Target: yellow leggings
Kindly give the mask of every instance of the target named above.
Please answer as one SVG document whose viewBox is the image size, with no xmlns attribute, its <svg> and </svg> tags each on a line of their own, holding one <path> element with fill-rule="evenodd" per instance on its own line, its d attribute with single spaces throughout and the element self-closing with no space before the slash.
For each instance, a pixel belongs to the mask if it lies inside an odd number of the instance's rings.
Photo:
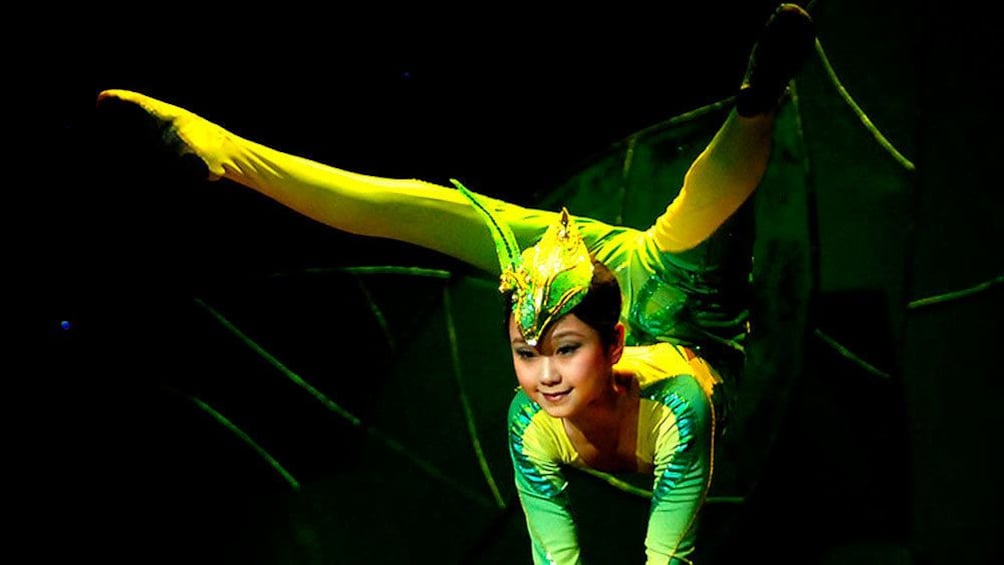
<svg viewBox="0 0 1004 565">
<path fill-rule="evenodd" d="M 769 158 L 774 114 L 741 117 L 732 110 L 708 146 L 690 166 L 678 195 L 646 231 L 612 225 L 573 215 L 590 250 L 616 272 L 625 294 L 624 316 L 631 342 L 670 341 L 699 348 L 706 340 L 728 342 L 734 338 L 734 327 L 721 332 L 714 326 L 734 322 L 738 313 L 730 306 L 719 311 L 712 279 L 694 284 L 693 279 L 709 269 L 702 265 L 696 274 L 680 254 L 706 241 L 748 198 L 760 182 Z M 99 101 L 114 99 L 138 105 L 166 126 L 180 153 L 194 153 L 208 165 L 211 179 L 226 178 L 255 190 L 292 209 L 329 226 L 355 234 L 399 240 L 435 250 L 497 275 L 499 267 L 493 241 L 481 217 L 458 190 L 414 179 L 393 179 L 354 173 L 283 152 L 239 136 L 184 109 L 135 92 L 110 89 L 99 94 Z M 556 212 L 527 208 L 485 197 L 495 208 L 496 215 L 509 224 L 522 248 L 533 244 L 554 220 Z M 699 305 L 688 297 L 700 296 Z"/>
</svg>

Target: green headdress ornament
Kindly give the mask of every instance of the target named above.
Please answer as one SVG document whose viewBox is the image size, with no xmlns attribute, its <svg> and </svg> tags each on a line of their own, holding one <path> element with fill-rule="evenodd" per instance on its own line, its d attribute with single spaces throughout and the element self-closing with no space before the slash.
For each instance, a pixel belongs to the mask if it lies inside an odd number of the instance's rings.
<svg viewBox="0 0 1004 565">
<path fill-rule="evenodd" d="M 501 269 L 499 292 L 512 291 L 514 315 L 524 339 L 534 347 L 549 324 L 567 313 L 579 304 L 589 289 L 593 274 L 592 260 L 584 243 L 566 209 L 562 209 L 558 222 L 550 226 L 536 245 L 520 251 L 514 235 L 508 225 L 499 221 L 481 200 L 456 180 L 450 180 L 482 215 L 492 233 Z"/>
</svg>

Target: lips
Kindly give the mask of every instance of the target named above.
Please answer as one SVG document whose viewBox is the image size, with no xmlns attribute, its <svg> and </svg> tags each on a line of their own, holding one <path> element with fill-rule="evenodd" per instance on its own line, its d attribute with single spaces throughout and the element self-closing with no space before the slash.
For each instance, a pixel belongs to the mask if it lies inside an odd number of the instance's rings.
<svg viewBox="0 0 1004 565">
<path fill-rule="evenodd" d="M 541 395 L 549 402 L 553 403 L 558 402 L 568 396 L 571 391 L 571 389 L 559 392 L 545 392 L 541 391 Z"/>
</svg>

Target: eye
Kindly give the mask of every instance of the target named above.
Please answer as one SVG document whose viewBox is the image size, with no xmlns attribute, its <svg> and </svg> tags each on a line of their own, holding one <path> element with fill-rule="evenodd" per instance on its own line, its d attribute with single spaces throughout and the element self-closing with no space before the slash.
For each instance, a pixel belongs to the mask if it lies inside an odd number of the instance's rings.
<svg viewBox="0 0 1004 565">
<path fill-rule="evenodd" d="M 560 346 L 557 350 L 557 355 L 570 355 L 574 353 L 580 346 L 580 344 L 568 344 Z"/>
<path fill-rule="evenodd" d="M 531 348 L 526 347 L 524 348 L 518 348 L 514 351 L 517 356 L 522 359 L 529 359 L 535 356 L 535 351 Z"/>
</svg>

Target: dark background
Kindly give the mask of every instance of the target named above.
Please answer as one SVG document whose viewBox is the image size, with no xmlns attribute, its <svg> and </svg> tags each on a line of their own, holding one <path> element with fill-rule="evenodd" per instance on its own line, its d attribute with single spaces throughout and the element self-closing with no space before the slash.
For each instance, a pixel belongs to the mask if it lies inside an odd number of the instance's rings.
<svg viewBox="0 0 1004 565">
<path fill-rule="evenodd" d="M 218 306 L 302 375 L 353 374 L 324 390 L 354 412 L 380 419 L 406 392 L 380 376 L 401 374 L 368 317 L 352 278 L 269 278 L 314 267 L 397 264 L 429 266 L 468 275 L 461 264 L 392 242 L 364 241 L 311 223 L 233 184 L 191 181 L 177 164 L 140 143 L 123 142 L 93 110 L 101 88 L 130 88 L 178 104 L 255 141 L 353 171 L 442 182 L 453 176 L 482 192 L 532 205 L 631 133 L 734 94 L 757 30 L 774 3 L 739 2 L 645 8 L 617 5 L 546 14 L 503 6 L 458 11 L 279 7 L 235 12 L 179 5 L 143 12 L 107 4 L 20 19 L 26 39 L 11 44 L 8 119 L 14 148 L 9 151 L 11 308 L 16 322 L 9 377 L 13 522 L 33 561 L 87 557 L 126 562 L 423 562 L 428 555 L 469 563 L 521 562 L 529 557 L 518 508 L 497 509 L 426 478 L 372 445 L 374 437 L 325 412 L 225 331 L 193 298 Z M 932 2 L 819 2 L 812 7 L 826 51 L 843 84 L 877 127 L 918 167 L 910 174 L 886 159 L 839 97 L 817 59 L 804 78 L 806 151 L 819 188 L 812 209 L 815 269 L 803 373 L 792 390 L 763 480 L 740 509 L 708 513 L 714 532 L 723 532 L 722 563 L 755 556 L 792 563 L 990 563 L 1000 557 L 999 371 L 993 357 L 1001 337 L 1001 200 L 997 170 L 1000 90 L 996 21 L 975 8 Z M 415 360 L 449 345 L 419 337 L 440 288 L 425 280 L 407 283 L 415 298 L 391 318 Z M 206 400 L 293 469 L 304 489 L 295 495 L 264 461 L 190 400 Z M 418 413 L 401 440 L 409 448 L 442 441 Z M 983 284 L 980 292 L 929 306 L 912 301 Z M 474 279 L 453 289 L 480 305 L 487 288 Z M 879 370 L 879 377 L 835 352 L 833 338 Z M 399 295 L 401 281 L 375 281 L 372 292 Z M 473 465 L 450 479 L 474 485 L 479 477 Z M 499 353 L 487 344 L 468 369 Z M 386 466 L 401 469 L 401 476 L 373 474 Z M 430 395 L 451 386 L 432 380 Z M 504 465 L 496 477 L 507 495 Z"/>
</svg>

